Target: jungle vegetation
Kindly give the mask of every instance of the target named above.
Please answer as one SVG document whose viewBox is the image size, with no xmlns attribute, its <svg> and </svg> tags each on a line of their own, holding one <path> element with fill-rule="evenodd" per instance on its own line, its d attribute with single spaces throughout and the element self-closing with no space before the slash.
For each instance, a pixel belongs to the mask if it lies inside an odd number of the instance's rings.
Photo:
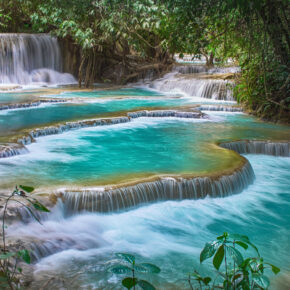
<svg viewBox="0 0 290 290">
<path fill-rule="evenodd" d="M 42 32 L 51 33 L 69 42 L 68 48 L 74 46 L 79 53 L 75 61 L 80 82 L 88 86 L 96 79 L 107 80 L 103 69 L 112 67 L 116 70 L 122 71 L 121 79 L 116 76 L 116 80 L 121 83 L 133 80 L 150 68 L 159 73 L 172 64 L 174 53 L 187 53 L 206 57 L 208 66 L 225 63 L 230 57 L 242 68 L 234 91 L 238 101 L 245 104 L 250 112 L 267 120 L 289 122 L 290 93 L 289 60 L 290 39 L 289 34 L 289 26 L 290 4 L 288 0 L 145 0 L 46 0 L 0 0 L 0 32 Z M 114 70 L 108 73 L 115 74 Z"/>
</svg>

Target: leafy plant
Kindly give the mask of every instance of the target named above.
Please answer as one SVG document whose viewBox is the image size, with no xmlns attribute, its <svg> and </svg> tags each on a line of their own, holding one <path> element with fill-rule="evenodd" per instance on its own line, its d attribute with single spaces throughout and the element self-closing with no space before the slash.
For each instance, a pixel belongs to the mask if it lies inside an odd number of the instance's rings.
<svg viewBox="0 0 290 290">
<path fill-rule="evenodd" d="M 114 266 L 109 269 L 112 273 L 117 274 L 121 274 L 132 273 L 132 277 L 126 277 L 122 280 L 122 284 L 125 288 L 130 289 L 134 288 L 134 290 L 137 285 L 141 288 L 145 290 L 154 290 L 155 288 L 152 284 L 145 280 L 140 279 L 136 277 L 136 272 L 143 273 L 152 273 L 157 274 L 161 272 L 160 268 L 155 265 L 150 263 L 146 263 L 136 264 L 135 261 L 135 256 L 125 253 L 116 253 L 116 256 L 120 259 L 121 259 L 123 263 L 118 264 Z"/>
<path fill-rule="evenodd" d="M 6 199 L 3 212 L 2 221 L 2 241 L 3 243 L 0 256 L 0 288 L 6 289 L 7 288 L 13 289 L 17 289 L 19 285 L 19 280 L 16 276 L 22 273 L 22 269 L 18 265 L 20 261 L 30 264 L 31 262 L 30 252 L 26 249 L 22 249 L 17 251 L 10 251 L 7 246 L 6 241 L 6 236 L 5 232 L 6 224 L 6 215 L 9 204 L 12 201 L 16 202 L 25 207 L 38 222 L 41 223 L 37 216 L 35 215 L 34 211 L 49 212 L 49 210 L 41 203 L 30 195 L 34 190 L 34 188 L 29 186 L 20 185 L 15 187 L 15 188 L 11 195 Z"/>
<path fill-rule="evenodd" d="M 212 258 L 212 263 L 219 276 L 222 281 L 222 285 L 217 285 L 213 284 L 212 288 L 235 289 L 267 289 L 270 284 L 269 280 L 265 274 L 265 269 L 271 269 L 274 274 L 278 274 L 281 270 L 273 265 L 264 261 L 255 245 L 251 243 L 248 237 L 244 235 L 232 234 L 226 232 L 222 235 L 217 237 L 216 240 L 206 244 L 200 254 L 200 261 L 201 263 L 208 259 Z M 193 275 L 195 281 L 199 283 L 200 288 L 202 288 L 202 284 L 207 287 L 212 278 L 208 277 L 202 278 L 196 271 Z M 255 251 L 256 256 L 244 259 L 240 249 L 246 250 L 250 247 Z M 220 269 L 224 263 L 224 273 Z M 189 276 L 189 283 L 191 286 L 191 281 Z"/>
</svg>

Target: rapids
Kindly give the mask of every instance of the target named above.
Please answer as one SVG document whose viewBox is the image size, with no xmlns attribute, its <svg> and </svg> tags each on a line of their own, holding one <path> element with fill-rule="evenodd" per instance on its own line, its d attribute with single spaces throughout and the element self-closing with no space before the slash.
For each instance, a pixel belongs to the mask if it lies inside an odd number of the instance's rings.
<svg viewBox="0 0 290 290">
<path fill-rule="evenodd" d="M 156 263 L 162 270 L 159 276 L 145 276 L 160 289 L 183 289 L 187 286 L 180 280 L 196 269 L 208 275 L 209 264 L 199 265 L 199 253 L 205 243 L 225 231 L 246 234 L 259 248 L 266 260 L 275 264 L 285 272 L 290 271 L 288 260 L 290 248 L 289 177 L 290 164 L 289 151 L 290 130 L 287 126 L 265 123 L 243 113 L 243 108 L 236 105 L 232 91 L 234 81 L 222 79 L 212 74 L 238 73 L 239 68 L 233 67 L 208 69 L 194 64 L 186 64 L 175 66 L 172 72 L 152 82 L 147 80 L 121 88 L 111 89 L 97 83 L 93 90 L 80 91 L 71 87 L 55 87 L 61 84 L 76 83 L 73 76 L 63 72 L 61 51 L 57 39 L 46 34 L 0 34 L 0 90 L 7 85 L 12 91 L 0 93 L 0 190 L 7 193 L 16 183 L 35 186 L 38 192 L 50 197 L 56 202 L 50 214 L 39 214 L 42 224 L 35 223 L 28 211 L 22 208 L 17 211 L 18 217 L 7 230 L 9 239 L 19 241 L 27 248 L 32 250 L 34 283 L 28 289 L 41 289 L 46 282 L 50 289 L 120 289 L 120 278 L 106 271 L 115 260 L 115 252 L 130 252 L 142 261 Z M 55 86 L 46 89 L 39 86 Z"/>
<path fill-rule="evenodd" d="M 288 261 L 290 229 L 289 196 L 289 181 L 290 159 L 278 157 L 252 155 L 247 157 L 253 166 L 256 177 L 255 183 L 249 187 L 240 194 L 224 198 L 196 200 L 173 201 L 163 202 L 120 213 L 109 214 L 84 213 L 68 217 L 64 216 L 63 205 L 59 203 L 52 216 L 41 225 L 36 223 L 25 225 L 21 224 L 15 225 L 9 229 L 9 233 L 25 238 L 31 238 L 44 241 L 38 245 L 33 246 L 38 249 L 38 257 L 47 256 L 36 263 L 36 282 L 33 289 L 48 277 L 65 277 L 71 281 L 70 287 L 74 289 L 81 287 L 91 287 L 99 289 L 118 289 L 120 278 L 107 272 L 115 253 L 120 251 L 134 253 L 140 260 L 154 263 L 160 266 L 163 271 L 157 276 L 145 276 L 159 288 L 164 289 L 184 289 L 185 285 L 179 280 L 186 277 L 187 273 L 197 269 L 204 274 L 208 274 L 208 266 L 199 266 L 199 253 L 205 242 L 212 240 L 223 231 L 236 232 L 249 235 L 250 239 L 259 247 L 260 251 L 266 260 L 280 266 L 286 272 L 290 270 Z M 53 255 L 50 249 L 55 249 Z"/>
</svg>

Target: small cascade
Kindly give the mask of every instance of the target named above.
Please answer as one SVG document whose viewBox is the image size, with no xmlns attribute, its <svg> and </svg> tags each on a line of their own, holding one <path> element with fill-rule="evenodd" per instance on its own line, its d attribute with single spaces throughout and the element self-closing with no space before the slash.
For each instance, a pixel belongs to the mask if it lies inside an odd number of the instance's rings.
<svg viewBox="0 0 290 290">
<path fill-rule="evenodd" d="M 68 101 L 64 99 L 44 99 L 42 100 L 35 101 L 33 102 L 23 103 L 9 104 L 0 106 L 0 111 L 3 110 L 10 110 L 26 108 L 36 107 L 42 105 L 40 104 L 53 103 L 63 103 Z"/>
<path fill-rule="evenodd" d="M 145 111 L 140 111 L 128 113 L 127 115 L 131 118 L 150 117 L 168 117 L 187 118 L 202 118 L 203 116 L 204 115 L 199 112 L 183 112 L 172 110 L 163 110 L 149 111 L 143 110 Z"/>
<path fill-rule="evenodd" d="M 6 158 L 18 155 L 27 153 L 28 151 L 25 147 L 18 144 L 14 144 L 10 143 L 12 144 L 0 144 L 0 158 Z"/>
<path fill-rule="evenodd" d="M 231 174 L 215 178 L 213 177 L 196 177 L 191 179 L 179 178 L 161 178 L 155 181 L 137 184 L 132 186 L 110 189 L 74 191 L 63 191 L 59 193 L 62 198 L 66 215 L 72 215 L 81 211 L 98 212 L 113 212 L 128 209 L 140 205 L 160 201 L 191 199 L 201 199 L 208 196 L 214 198 L 219 197 L 223 197 L 234 194 L 239 193 L 254 181 L 254 173 L 249 162 L 246 159 L 244 165 L 239 169 L 235 171 Z"/>
<path fill-rule="evenodd" d="M 232 106 L 213 105 L 212 105 L 203 105 L 199 107 L 196 109 L 203 111 L 216 111 L 233 112 L 243 112 L 243 108 L 242 107 Z"/>
<path fill-rule="evenodd" d="M 117 118 L 105 119 L 101 119 L 87 120 L 75 122 L 68 122 L 64 124 L 58 126 L 54 126 L 46 127 L 42 129 L 36 129 L 30 132 L 28 136 L 25 136 L 17 140 L 18 143 L 23 145 L 27 145 L 34 141 L 34 139 L 39 137 L 44 136 L 59 134 L 75 129 L 79 129 L 83 128 L 99 126 L 116 124 L 129 122 L 131 120 L 127 117 L 115 117 Z"/>
<path fill-rule="evenodd" d="M 186 74 L 201 73 L 205 73 L 209 70 L 208 69 L 206 66 L 198 65 L 182 65 L 184 66 L 178 65 L 180 66 L 175 66 L 172 70 L 181 74 Z"/>
<path fill-rule="evenodd" d="M 240 154 L 262 154 L 269 155 L 286 157 L 290 157 L 290 142 L 281 142 L 267 141 L 245 140 L 239 140 L 241 141 L 236 141 L 220 143 L 219 146 L 228 149 L 238 152 Z"/>
<path fill-rule="evenodd" d="M 48 84 L 69 84 L 77 82 L 72 75 L 67 73 L 61 73 L 62 67 L 61 51 L 56 38 L 46 34 L 0 34 L 0 84 L 22 84 L 26 85 L 43 83 Z"/>
<path fill-rule="evenodd" d="M 162 79 L 156 81 L 152 83 L 150 87 L 154 89 L 158 90 L 162 92 L 180 92 L 185 94 L 189 96 L 210 99 L 219 100 L 234 101 L 232 87 L 234 83 L 230 81 L 211 79 L 202 79 L 190 77 L 181 77 L 175 74 L 169 74 Z"/>
<path fill-rule="evenodd" d="M 36 129 L 30 132 L 28 135 L 18 139 L 17 143 L 24 145 L 28 145 L 32 143 L 34 139 L 39 137 L 44 136 L 59 134 L 66 132 L 71 130 L 98 126 L 111 125 L 130 122 L 131 119 L 142 117 L 167 117 L 190 118 L 206 118 L 205 114 L 198 112 L 182 112 L 170 110 L 161 110 L 159 111 L 147 111 L 131 112 L 127 114 L 127 117 L 119 117 L 103 119 L 83 120 L 85 121 L 69 122 L 56 126 L 47 127 L 40 129 Z"/>
</svg>

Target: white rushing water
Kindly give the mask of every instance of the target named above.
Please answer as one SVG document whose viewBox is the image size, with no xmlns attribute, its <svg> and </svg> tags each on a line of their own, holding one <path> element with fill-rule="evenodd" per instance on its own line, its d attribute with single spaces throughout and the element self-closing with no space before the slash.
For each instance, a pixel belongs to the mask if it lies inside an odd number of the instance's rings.
<svg viewBox="0 0 290 290">
<path fill-rule="evenodd" d="M 116 284 L 120 283 L 118 278 L 107 272 L 108 265 L 107 261 L 113 259 L 115 252 L 128 252 L 136 254 L 139 259 L 152 262 L 160 266 L 163 272 L 153 281 L 158 288 L 165 289 L 162 285 L 167 281 L 172 286 L 181 283 L 177 280 L 185 277 L 188 272 L 198 268 L 206 273 L 209 267 L 200 268 L 198 255 L 205 242 L 213 239 L 224 231 L 235 232 L 249 235 L 250 239 L 259 247 L 261 253 L 267 261 L 272 262 L 286 271 L 290 270 L 287 258 L 289 251 L 289 214 L 287 210 L 290 201 L 287 193 L 290 185 L 288 175 L 290 164 L 290 158 L 251 155 L 247 156 L 252 164 L 257 177 L 255 183 L 240 194 L 223 198 L 196 200 L 172 201 L 158 203 L 138 208 L 130 211 L 113 214 L 82 213 L 68 218 L 63 217 L 63 209 L 60 203 L 51 217 L 41 225 L 36 223 L 15 225 L 9 229 L 9 233 L 25 239 L 30 238 L 41 241 L 33 245 L 38 250 L 39 258 L 46 256 L 36 264 L 36 277 L 40 279 L 43 272 L 44 281 L 49 277 L 74 277 L 79 272 L 79 277 L 73 281 L 72 289 L 77 289 L 81 285 L 90 285 L 95 289 L 116 289 Z M 171 289 L 185 289 L 176 287 Z"/>
<path fill-rule="evenodd" d="M 191 77 L 184 76 L 175 72 L 171 72 L 173 73 L 169 73 L 162 78 L 155 81 L 150 84 L 149 87 L 156 90 L 164 93 L 177 94 L 181 94 L 189 97 L 193 97 L 200 100 L 204 102 L 207 100 L 234 102 L 233 93 L 233 82 L 231 81 L 216 79 L 203 79 L 198 77 L 199 74 L 193 74 L 189 76 Z"/>
<path fill-rule="evenodd" d="M 75 78 L 69 73 L 62 73 L 62 60 L 61 51 L 57 39 L 47 34 L 10 34 L 0 34 L 0 84 L 5 85 L 9 84 L 32 85 L 41 85 L 70 84 L 76 82 Z"/>
</svg>

